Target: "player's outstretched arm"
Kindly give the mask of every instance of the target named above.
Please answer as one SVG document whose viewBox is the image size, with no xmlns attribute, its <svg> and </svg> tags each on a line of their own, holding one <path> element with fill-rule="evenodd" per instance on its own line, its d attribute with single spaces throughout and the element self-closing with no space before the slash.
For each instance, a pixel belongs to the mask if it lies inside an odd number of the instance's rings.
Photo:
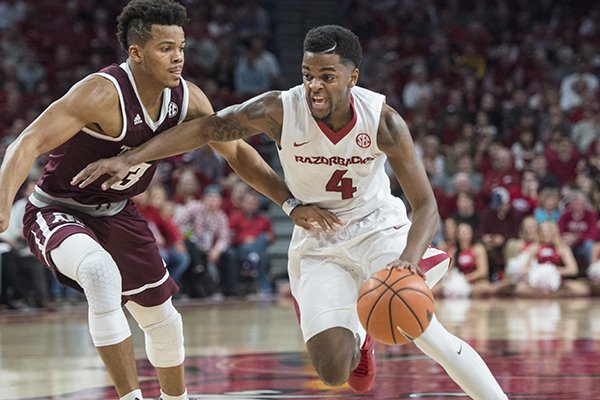
<svg viewBox="0 0 600 400">
<path fill-rule="evenodd" d="M 219 142 L 232 141 L 263 132 L 278 142 L 280 137 L 283 114 L 280 92 L 269 92 L 253 98 L 241 104 L 230 106 L 212 115 L 195 119 L 185 122 L 158 135 L 142 145 L 126 152 L 119 156 L 100 160 L 90 164 L 73 178 L 71 183 L 82 188 L 87 186 L 105 174 L 111 177 L 102 184 L 102 190 L 107 190 L 111 185 L 124 179 L 130 168 L 141 163 L 160 159 L 193 150 L 210 142 Z"/>
<path fill-rule="evenodd" d="M 77 133 L 87 124 L 91 122 L 101 125 L 104 129 L 109 130 L 103 122 L 103 116 L 112 112 L 110 107 L 118 108 L 117 92 L 108 80 L 98 77 L 89 77 L 73 86 L 63 97 L 53 103 L 17 137 L 15 141 L 7 148 L 0 170 L 0 231 L 4 231 L 8 225 L 11 208 L 17 191 L 26 178 L 35 159 L 40 155 L 54 149 L 65 142 Z"/>
<path fill-rule="evenodd" d="M 407 267 L 419 271 L 417 266 L 422 256 L 432 240 L 438 227 L 438 211 L 434 195 L 421 160 L 417 157 L 411 135 L 405 122 L 397 112 L 385 103 L 381 115 L 377 141 L 379 148 L 385 152 L 396 177 L 409 201 L 412 211 L 412 225 L 408 235 L 406 247 L 399 259 L 399 264 L 393 267 Z"/>
</svg>

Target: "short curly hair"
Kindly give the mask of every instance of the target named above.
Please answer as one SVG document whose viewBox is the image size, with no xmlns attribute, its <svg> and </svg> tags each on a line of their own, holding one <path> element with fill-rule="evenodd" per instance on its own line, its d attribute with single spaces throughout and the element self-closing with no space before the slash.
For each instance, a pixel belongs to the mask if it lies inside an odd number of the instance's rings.
<svg viewBox="0 0 600 400">
<path fill-rule="evenodd" d="M 172 0 L 132 0 L 125 6 L 120 14 L 117 18 L 117 37 L 123 49 L 127 51 L 130 45 L 134 43 L 144 45 L 151 35 L 151 28 L 153 24 L 182 26 L 187 20 L 187 15 L 185 7 L 178 3 Z"/>
<path fill-rule="evenodd" d="M 324 25 L 313 28 L 307 32 L 304 41 L 304 51 L 316 53 L 329 53 L 339 55 L 342 62 L 347 63 L 352 63 L 354 67 L 359 67 L 362 59 L 362 47 L 358 38 L 354 33 L 347 29 L 337 25 Z"/>
</svg>

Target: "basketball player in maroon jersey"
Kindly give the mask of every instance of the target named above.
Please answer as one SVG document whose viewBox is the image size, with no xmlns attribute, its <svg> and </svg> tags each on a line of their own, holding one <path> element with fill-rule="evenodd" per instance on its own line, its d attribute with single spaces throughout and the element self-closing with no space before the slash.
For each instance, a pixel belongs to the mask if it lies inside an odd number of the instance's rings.
<svg viewBox="0 0 600 400">
<path fill-rule="evenodd" d="M 130 330 L 121 304 L 126 306 L 144 332 L 148 358 L 157 371 L 163 400 L 187 399 L 183 370 L 184 352 L 181 316 L 172 305 L 171 296 L 178 290 L 160 258 L 152 232 L 129 199 L 146 189 L 156 168 L 156 162 L 145 162 L 132 168 L 128 176 L 105 191 L 97 184 L 82 189 L 70 185 L 71 178 L 88 163 L 103 157 L 110 157 L 137 146 L 185 120 L 213 114 L 212 107 L 200 88 L 181 79 L 185 40 L 182 25 L 186 20 L 185 8 L 171 0 L 133 0 L 123 10 L 118 19 L 118 39 L 129 55 L 125 63 L 109 66 L 75 84 L 68 93 L 48 107 L 8 148 L 0 170 L 0 232 L 6 229 L 15 194 L 26 177 L 36 157 L 50 151 L 49 161 L 29 201 L 24 218 L 24 229 L 31 249 L 56 275 L 59 280 L 84 292 L 89 306 L 89 331 L 121 399 L 143 399 L 137 376 Z M 291 196 L 285 185 L 254 149 L 241 140 L 213 146 L 249 184 L 275 201 L 282 202 Z M 335 217 L 315 207 L 303 207 L 297 214 L 305 214 L 300 224 L 335 222 Z"/>
<path fill-rule="evenodd" d="M 302 66 L 303 84 L 285 91 L 272 91 L 220 111 L 212 116 L 184 123 L 165 134 L 168 140 L 154 139 L 120 156 L 95 162 L 73 177 L 74 186 L 86 187 L 105 174 L 114 175 L 101 185 L 106 188 L 123 179 L 132 165 L 194 149 L 207 143 L 233 140 L 264 132 L 276 142 L 287 183 L 295 197 L 279 204 L 295 221 L 300 204 L 313 203 L 334 212 L 343 224 L 331 232 L 308 232 L 296 226 L 290 244 L 288 268 L 292 293 L 299 304 L 301 328 L 310 358 L 322 381 L 335 387 L 346 382 L 357 392 L 367 392 L 373 387 L 375 375 L 374 342 L 361 327 L 357 317 L 356 302 L 360 283 L 374 272 L 386 267 L 406 268 L 425 276 L 430 287 L 439 282 L 450 260 L 444 252 L 428 247 L 438 227 L 438 215 L 434 197 L 423 166 L 417 157 L 409 130 L 400 115 L 385 103 L 384 96 L 357 86 L 362 50 L 359 40 L 351 31 L 338 26 L 328 25 L 314 28 L 305 36 Z M 472 347 L 450 333 L 432 315 L 432 321 L 424 333 L 414 341 L 418 348 L 439 363 L 469 396 L 477 400 L 503 400 L 507 398 L 482 359 Z M 384 166 L 387 158 L 412 207 L 412 222 L 408 219 L 404 202 L 392 195 Z M 431 269 L 423 274 L 427 264 Z"/>
</svg>

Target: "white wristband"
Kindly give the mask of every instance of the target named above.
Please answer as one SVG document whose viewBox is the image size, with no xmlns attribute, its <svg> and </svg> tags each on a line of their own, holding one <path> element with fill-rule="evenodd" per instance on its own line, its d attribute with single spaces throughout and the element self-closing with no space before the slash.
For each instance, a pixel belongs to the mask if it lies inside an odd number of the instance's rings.
<svg viewBox="0 0 600 400">
<path fill-rule="evenodd" d="M 290 216 L 292 211 L 297 207 L 303 205 L 298 199 L 294 198 L 289 198 L 281 206 L 284 212 L 289 216 Z"/>
</svg>

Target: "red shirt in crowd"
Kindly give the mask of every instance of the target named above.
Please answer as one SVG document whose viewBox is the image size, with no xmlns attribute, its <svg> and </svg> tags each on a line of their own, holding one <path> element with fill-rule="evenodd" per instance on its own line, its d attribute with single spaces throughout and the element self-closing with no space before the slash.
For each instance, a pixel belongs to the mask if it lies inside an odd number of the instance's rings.
<svg viewBox="0 0 600 400">
<path fill-rule="evenodd" d="M 578 234 L 578 240 L 572 245 L 576 247 L 580 246 L 584 241 L 589 239 L 594 240 L 598 239 L 597 216 L 593 211 L 587 210 L 584 213 L 580 218 L 575 218 L 570 210 L 566 210 L 559 218 L 558 223 L 559 230 L 562 235 L 567 232 Z"/>
<path fill-rule="evenodd" d="M 238 246 L 253 240 L 262 233 L 265 233 L 271 242 L 274 240 L 274 236 L 270 219 L 266 216 L 258 214 L 250 216 L 244 213 L 240 210 L 235 210 L 230 217 L 230 227 L 233 232 L 233 244 Z"/>
<path fill-rule="evenodd" d="M 166 219 L 162 217 L 158 208 L 148 205 L 138 207 L 141 214 L 148 222 L 150 228 L 155 235 L 158 245 L 165 247 L 184 239 L 182 234 L 174 223 L 170 218 Z"/>
</svg>

